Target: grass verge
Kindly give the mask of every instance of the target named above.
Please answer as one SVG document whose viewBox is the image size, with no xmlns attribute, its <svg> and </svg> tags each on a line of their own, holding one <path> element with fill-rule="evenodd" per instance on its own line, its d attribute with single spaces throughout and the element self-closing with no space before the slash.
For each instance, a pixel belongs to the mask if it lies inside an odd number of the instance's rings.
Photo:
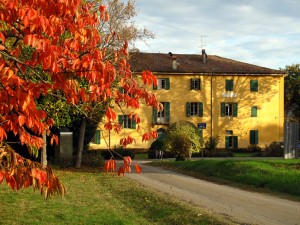
<svg viewBox="0 0 300 225">
<path fill-rule="evenodd" d="M 175 200 L 165 198 L 163 195 L 152 191 L 124 177 L 120 177 L 110 174 L 100 173 L 99 171 L 90 169 L 84 171 L 72 169 L 55 169 L 54 172 L 61 178 L 67 189 L 67 193 L 64 199 L 54 197 L 46 201 L 37 193 L 30 188 L 12 192 L 4 182 L 0 186 L 0 224 L 18 225 L 68 224 L 104 224 L 109 225 L 128 224 L 132 225 L 139 224 L 212 224 L 230 224 L 230 222 L 222 221 L 214 216 L 206 214 L 198 209 L 193 208 L 189 204 L 184 204 Z"/>
<path fill-rule="evenodd" d="M 262 190 L 266 190 L 282 194 L 286 194 L 294 196 L 300 200 L 300 159 L 288 160 L 225 160 L 208 160 L 186 161 L 168 161 L 151 163 L 151 165 L 157 165 L 193 176 L 219 182 L 224 182 L 227 184 L 240 184 L 252 188 L 256 188 Z"/>
</svg>

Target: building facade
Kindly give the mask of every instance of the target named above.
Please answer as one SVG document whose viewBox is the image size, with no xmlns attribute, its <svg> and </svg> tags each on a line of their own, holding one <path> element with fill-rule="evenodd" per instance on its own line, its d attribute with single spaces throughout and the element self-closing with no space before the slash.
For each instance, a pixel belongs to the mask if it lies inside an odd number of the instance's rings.
<svg viewBox="0 0 300 225">
<path fill-rule="evenodd" d="M 136 143 L 126 148 L 148 149 L 153 141 L 143 142 L 141 132 L 155 129 L 161 136 L 171 123 L 181 120 L 191 121 L 198 127 L 204 140 L 211 137 L 219 136 L 219 148 L 246 148 L 251 145 L 256 145 L 264 147 L 274 141 L 283 141 L 284 113 L 284 72 L 257 66 L 212 55 L 207 55 L 203 49 L 202 55 L 149 53 L 134 53 L 130 63 L 133 72 L 138 74 L 144 70 L 151 70 L 158 78 L 158 86 L 150 88 L 164 107 L 163 111 L 158 112 L 144 105 L 137 111 L 141 117 L 142 121 L 140 125 L 142 131 L 137 133 L 135 122 L 127 116 L 125 111 L 125 115 L 120 112 L 118 120 L 123 125 L 124 131 L 136 139 Z M 120 135 L 116 135 L 100 128 L 97 132 L 95 141 L 90 145 L 92 149 L 105 149 L 119 146 Z"/>
</svg>

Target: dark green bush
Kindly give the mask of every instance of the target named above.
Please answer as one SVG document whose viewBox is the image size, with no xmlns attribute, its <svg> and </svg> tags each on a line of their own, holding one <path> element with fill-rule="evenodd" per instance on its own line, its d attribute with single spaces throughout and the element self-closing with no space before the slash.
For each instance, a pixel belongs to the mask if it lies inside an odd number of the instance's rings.
<svg viewBox="0 0 300 225">
<path fill-rule="evenodd" d="M 247 149 L 248 152 L 261 152 L 262 151 L 261 147 L 260 147 L 257 145 L 249 145 Z"/>
<path fill-rule="evenodd" d="M 150 150 L 164 150 L 164 142 L 162 138 L 159 138 L 155 140 L 151 145 L 149 149 Z"/>
<path fill-rule="evenodd" d="M 209 137 L 205 142 L 204 144 L 205 148 L 211 152 L 214 151 L 219 143 L 219 136 L 212 136 L 214 137 Z"/>
<path fill-rule="evenodd" d="M 83 166 L 92 167 L 98 167 L 104 163 L 104 159 L 101 154 L 101 151 L 97 151 L 96 149 L 95 151 L 89 150 L 91 151 L 84 152 L 82 156 L 82 161 L 81 165 Z"/>
<path fill-rule="evenodd" d="M 269 146 L 266 146 L 264 151 L 261 152 L 262 156 L 267 157 L 283 157 L 284 153 L 284 150 L 280 143 L 276 142 L 272 142 Z"/>
</svg>

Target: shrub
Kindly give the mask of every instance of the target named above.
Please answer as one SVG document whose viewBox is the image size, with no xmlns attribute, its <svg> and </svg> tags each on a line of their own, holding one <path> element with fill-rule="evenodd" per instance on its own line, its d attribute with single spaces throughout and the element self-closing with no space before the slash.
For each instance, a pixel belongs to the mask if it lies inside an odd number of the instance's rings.
<svg viewBox="0 0 300 225">
<path fill-rule="evenodd" d="M 204 145 L 206 149 L 212 152 L 212 151 L 216 149 L 216 148 L 219 143 L 219 136 L 212 136 L 214 137 L 210 137 L 205 141 Z"/>
<path fill-rule="evenodd" d="M 159 151 L 163 151 L 164 149 L 164 143 L 163 138 L 159 138 L 155 140 L 151 145 L 148 152 L 148 157 L 149 159 L 153 159 L 158 158 L 157 152 Z"/>
<path fill-rule="evenodd" d="M 193 152 L 199 152 L 201 146 L 200 142 L 200 138 L 198 134 L 198 130 L 196 126 L 192 123 L 188 121 L 178 121 L 176 122 L 171 124 L 168 128 L 165 134 L 164 139 L 165 146 L 166 150 L 170 150 L 173 154 L 174 153 L 177 160 L 182 160 L 186 158 L 187 156 L 191 156 Z"/>
<path fill-rule="evenodd" d="M 89 150 L 91 151 L 84 152 L 82 156 L 82 161 L 81 165 L 83 166 L 94 167 L 98 167 L 103 164 L 104 160 L 104 159 L 101 154 L 101 151 L 95 151 Z"/>
<path fill-rule="evenodd" d="M 272 142 L 270 145 L 265 147 L 265 151 L 262 152 L 262 156 L 269 157 L 283 157 L 284 153 L 284 150 L 279 142 Z"/>
<path fill-rule="evenodd" d="M 250 152 L 261 152 L 262 151 L 261 147 L 260 147 L 257 145 L 249 145 L 247 149 L 249 153 Z"/>
<path fill-rule="evenodd" d="M 155 140 L 151 145 L 149 149 L 150 150 L 164 150 L 164 142 L 163 138 L 159 138 Z"/>
</svg>

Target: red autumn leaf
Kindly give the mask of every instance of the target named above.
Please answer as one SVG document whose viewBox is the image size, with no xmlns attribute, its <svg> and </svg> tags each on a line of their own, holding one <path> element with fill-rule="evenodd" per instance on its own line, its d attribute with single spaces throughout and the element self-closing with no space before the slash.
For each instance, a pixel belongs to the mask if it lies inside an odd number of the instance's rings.
<svg viewBox="0 0 300 225">
<path fill-rule="evenodd" d="M 30 8 L 27 13 L 28 19 L 31 20 L 35 19 L 37 16 L 37 14 L 35 10 L 31 8 Z"/>
<path fill-rule="evenodd" d="M 4 171 L 0 171 L 0 184 L 1 184 L 5 176 L 5 172 Z"/>
<path fill-rule="evenodd" d="M 120 175 L 124 176 L 124 168 L 122 167 L 121 166 L 118 170 L 118 174 L 120 177 Z"/>
<path fill-rule="evenodd" d="M 3 44 L 4 42 L 5 44 L 5 39 L 6 39 L 3 33 L 1 31 L 0 34 L 0 38 Z"/>
<path fill-rule="evenodd" d="M 109 106 L 106 112 L 106 116 L 108 120 L 108 121 L 113 120 L 117 119 L 116 118 L 116 114 Z"/>
<path fill-rule="evenodd" d="M 14 190 L 16 186 L 16 182 L 15 178 L 11 175 L 6 173 L 5 176 L 7 184 L 11 187 L 12 190 Z"/>
<path fill-rule="evenodd" d="M 134 164 L 136 172 L 136 173 L 140 174 L 142 172 L 142 168 L 137 164 Z"/>
<path fill-rule="evenodd" d="M 1 142 L 5 139 L 7 139 L 7 135 L 4 129 L 0 126 L 0 142 Z"/>
<path fill-rule="evenodd" d="M 114 172 L 116 169 L 116 163 L 114 159 L 109 159 L 111 160 L 108 160 L 105 162 L 104 169 L 106 172 Z"/>
<path fill-rule="evenodd" d="M 20 115 L 18 118 L 19 126 L 23 126 L 24 125 L 26 121 L 26 117 L 24 115 Z"/>
</svg>

